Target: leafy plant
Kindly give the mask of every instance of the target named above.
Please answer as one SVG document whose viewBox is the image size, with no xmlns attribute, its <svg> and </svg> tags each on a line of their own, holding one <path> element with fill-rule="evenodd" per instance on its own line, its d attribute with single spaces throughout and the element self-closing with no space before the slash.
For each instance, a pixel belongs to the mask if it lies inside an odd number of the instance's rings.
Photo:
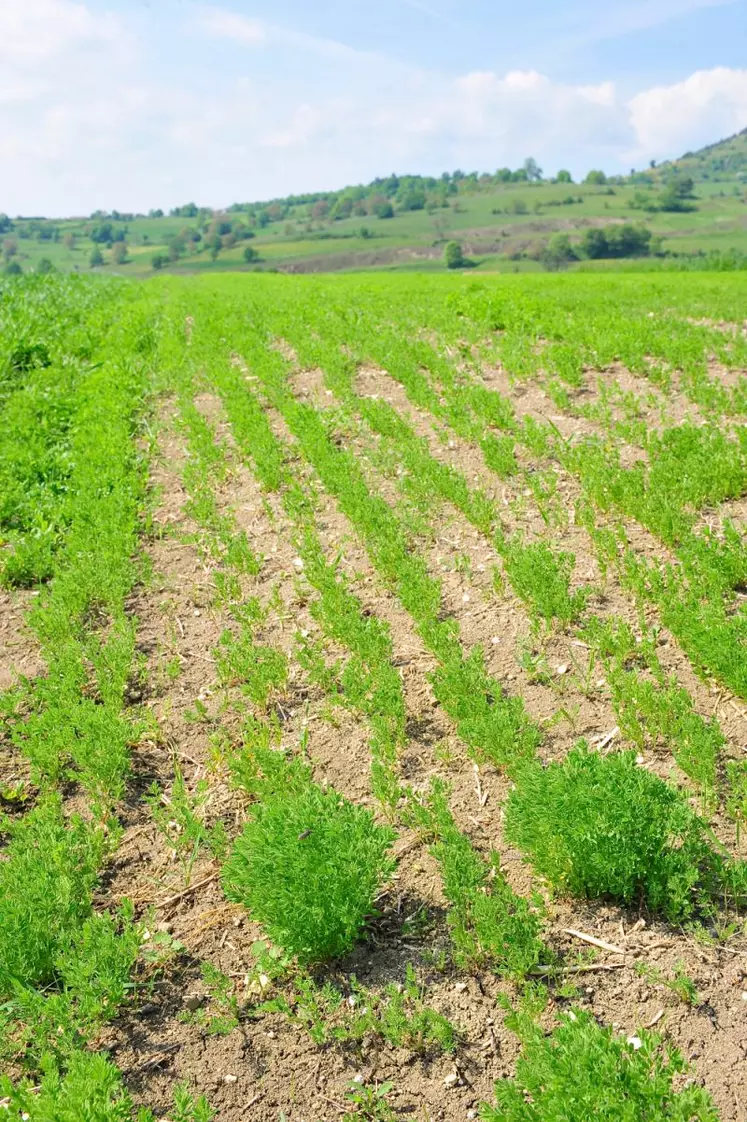
<svg viewBox="0 0 747 1122">
<path fill-rule="evenodd" d="M 257 757 L 259 769 L 252 789 L 258 800 L 250 807 L 250 818 L 223 869 L 223 884 L 228 898 L 245 905 L 274 942 L 306 963 L 337 957 L 351 948 L 373 910 L 376 893 L 395 867 L 387 853 L 395 837 L 393 830 L 376 825 L 370 812 L 345 800 L 332 788 L 323 789 L 312 781 L 309 768 L 299 759 L 287 762 L 276 752 L 259 750 Z"/>
<path fill-rule="evenodd" d="M 642 1029 L 640 1036 L 626 1040 L 614 1035 L 611 1029 L 599 1026 L 587 1011 L 577 1010 L 561 1016 L 559 1025 L 549 1037 L 527 1017 L 515 1022 L 523 1043 L 515 1078 L 498 1081 L 495 1088 L 496 1106 L 485 1104 L 479 1110 L 482 1122 L 564 1122 L 568 1119 L 598 1119 L 607 1122 L 631 1122 L 644 1118 L 651 1122 L 718 1122 L 717 1112 L 708 1093 L 694 1084 L 675 1091 L 675 1080 L 687 1069 L 678 1051 Z"/>
<path fill-rule="evenodd" d="M 730 887 L 741 896 L 744 891 L 744 866 L 727 862 L 709 843 L 705 823 L 690 809 L 684 794 L 637 765 L 635 753 L 621 752 L 600 756 L 581 741 L 562 763 L 524 764 L 515 773 L 516 787 L 509 797 L 505 823 L 506 837 L 530 858 L 534 867 L 559 892 L 591 897 L 608 896 L 629 903 L 640 897 L 675 923 L 690 917 Z"/>
<path fill-rule="evenodd" d="M 347 1101 L 353 1106 L 353 1110 L 346 1113 L 343 1117 L 343 1122 L 395 1122 L 395 1115 L 388 1101 L 388 1097 L 393 1089 L 393 1084 L 390 1080 L 384 1083 L 368 1086 L 362 1083 L 353 1082 L 346 1094 Z"/>
</svg>

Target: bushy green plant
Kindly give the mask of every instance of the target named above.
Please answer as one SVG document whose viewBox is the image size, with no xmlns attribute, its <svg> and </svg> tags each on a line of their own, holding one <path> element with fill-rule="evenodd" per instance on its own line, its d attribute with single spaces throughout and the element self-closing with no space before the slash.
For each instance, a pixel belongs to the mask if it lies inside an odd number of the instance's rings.
<svg viewBox="0 0 747 1122">
<path fill-rule="evenodd" d="M 62 815 L 61 800 L 57 796 L 48 798 L 23 818 L 6 826 L 9 838 L 0 867 L 0 991 L 7 993 L 10 980 L 24 984 L 43 984 L 52 980 L 58 955 L 68 947 L 70 939 L 91 912 L 91 896 L 104 850 L 104 835 L 79 818 L 66 821 Z"/>
<path fill-rule="evenodd" d="M 250 817 L 223 870 L 223 883 L 228 898 L 245 905 L 274 942 L 306 963 L 337 957 L 350 949 L 373 911 L 376 892 L 395 867 L 388 853 L 395 836 L 391 829 L 376 825 L 370 812 L 345 800 L 331 788 L 324 789 L 313 782 L 308 767 L 298 759 L 286 764 L 279 753 L 263 752 L 259 761 L 263 774 L 258 776 L 253 788 L 259 799 L 250 807 Z"/>
<path fill-rule="evenodd" d="M 507 839 L 527 854 L 535 869 L 559 892 L 591 897 L 609 896 L 629 904 L 642 897 L 650 907 L 676 923 L 692 915 L 732 880 L 744 882 L 742 866 L 731 867 L 709 844 L 705 825 L 678 790 L 637 765 L 634 752 L 619 752 L 600 756 L 582 742 L 560 763 L 523 765 L 516 771 L 516 786 L 508 799 L 505 828 Z"/>
<path fill-rule="evenodd" d="M 559 1025 L 549 1037 L 529 1018 L 521 1018 L 522 1053 L 517 1062 L 516 1076 L 496 1083 L 496 1107 L 484 1103 L 479 1114 L 484 1122 L 620 1122 L 718 1122 L 718 1114 L 707 1092 L 694 1084 L 675 1091 L 675 1081 L 687 1067 L 677 1051 L 643 1029 L 638 1038 L 627 1040 L 615 1035 L 611 1029 L 600 1026 L 588 1012 L 579 1010 L 562 1015 Z"/>
</svg>

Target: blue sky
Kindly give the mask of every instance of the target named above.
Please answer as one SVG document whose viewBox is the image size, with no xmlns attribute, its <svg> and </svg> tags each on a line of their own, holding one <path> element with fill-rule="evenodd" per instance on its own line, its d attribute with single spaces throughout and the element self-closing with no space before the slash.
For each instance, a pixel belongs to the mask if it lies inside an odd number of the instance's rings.
<svg viewBox="0 0 747 1122">
<path fill-rule="evenodd" d="M 332 188 L 394 171 L 490 170 L 534 156 L 549 173 L 564 165 L 578 176 L 593 166 L 615 172 L 674 155 L 747 127 L 747 4 L 742 0 L 575 0 L 562 4 L 548 0 L 367 0 L 228 0 L 220 4 L 175 0 L 0 0 L 0 209 L 13 213 L 87 213 L 98 207 L 131 210 L 195 200 L 213 206 L 298 191 Z"/>
</svg>

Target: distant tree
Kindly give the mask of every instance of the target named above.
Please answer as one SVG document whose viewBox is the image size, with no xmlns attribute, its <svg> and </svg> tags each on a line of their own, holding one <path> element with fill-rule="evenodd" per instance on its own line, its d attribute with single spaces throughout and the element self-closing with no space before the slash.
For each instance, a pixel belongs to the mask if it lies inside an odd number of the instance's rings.
<svg viewBox="0 0 747 1122">
<path fill-rule="evenodd" d="M 408 187 L 401 195 L 398 200 L 400 208 L 404 211 L 413 211 L 424 210 L 426 203 L 426 195 L 423 189 L 415 187 Z"/>
<path fill-rule="evenodd" d="M 114 227 L 112 221 L 103 221 L 95 224 L 91 227 L 89 236 L 92 242 L 96 244 L 108 244 L 114 241 Z"/>
<path fill-rule="evenodd" d="M 159 271 L 167 264 L 168 258 L 161 254 L 155 254 L 151 260 L 151 265 L 154 271 Z"/>
<path fill-rule="evenodd" d="M 536 159 L 529 157 L 524 160 L 523 169 L 526 173 L 527 180 L 534 182 L 538 182 L 542 180 L 542 170 L 538 165 Z"/>
<path fill-rule="evenodd" d="M 364 239 L 371 239 L 372 235 L 370 228 L 364 225 L 359 228 L 359 236 Z"/>
<path fill-rule="evenodd" d="M 605 174 L 602 170 L 589 170 L 583 182 L 589 185 L 605 185 L 607 181 L 607 178 Z"/>
<path fill-rule="evenodd" d="M 38 262 L 35 270 L 37 274 L 43 275 L 47 275 L 56 271 L 53 263 L 48 257 L 43 257 Z"/>
<path fill-rule="evenodd" d="M 385 195 L 375 194 L 369 198 L 369 213 L 374 216 L 381 219 L 389 219 L 394 217 L 394 209 L 389 199 Z"/>
<path fill-rule="evenodd" d="M 607 239 L 604 230 L 600 228 L 590 228 L 585 231 L 582 237 L 580 245 L 582 253 L 587 257 L 591 259 L 605 258 L 608 254 L 608 248 Z"/>
<path fill-rule="evenodd" d="M 148 213 L 148 218 L 154 218 L 159 219 L 164 217 L 164 213 L 162 209 L 158 208 L 159 209 L 151 209 Z"/>
<path fill-rule="evenodd" d="M 211 238 L 207 238 L 207 245 L 210 254 L 211 260 L 215 261 L 217 258 L 222 248 L 222 244 L 220 236 L 216 234 Z"/>
<path fill-rule="evenodd" d="M 571 244 L 568 235 L 563 233 L 556 233 L 549 240 L 547 245 L 543 251 L 541 259 L 548 269 L 555 270 L 566 268 L 571 261 L 576 260 L 578 256 L 574 248 Z"/>
<path fill-rule="evenodd" d="M 113 246 L 111 253 L 111 259 L 113 264 L 118 265 L 124 264 L 128 258 L 128 251 L 126 243 L 123 241 L 117 241 Z"/>
<path fill-rule="evenodd" d="M 13 228 L 13 224 L 11 220 L 7 214 L 0 213 L 0 234 L 5 233 L 9 231 Z"/>
<path fill-rule="evenodd" d="M 594 228 L 586 230 L 581 240 L 581 249 L 584 255 L 592 259 L 642 256 L 649 255 L 652 237 L 651 231 L 644 227 L 626 223 L 600 228 Z"/>
<path fill-rule="evenodd" d="M 22 274 L 23 270 L 19 262 L 15 261 L 11 261 L 5 266 L 4 272 L 6 276 L 18 276 Z"/>
<path fill-rule="evenodd" d="M 448 269 L 456 269 L 464 266 L 465 262 L 462 247 L 457 241 L 451 241 L 446 244 L 444 251 L 444 263 Z"/>
<path fill-rule="evenodd" d="M 523 167 L 521 167 L 512 172 L 512 182 L 528 182 L 528 175 L 526 169 Z"/>
<path fill-rule="evenodd" d="M 75 243 L 75 235 L 71 230 L 65 233 L 63 240 L 63 244 L 65 248 L 69 251 L 73 250 Z"/>
<path fill-rule="evenodd" d="M 507 213 L 522 214 L 526 214 L 528 211 L 528 207 L 524 198 L 512 198 L 506 207 Z"/>
<path fill-rule="evenodd" d="M 258 252 L 253 246 L 246 246 L 243 251 L 243 258 L 246 263 L 250 263 L 257 260 L 260 257 Z"/>
<path fill-rule="evenodd" d="M 689 211 L 695 209 L 694 205 L 689 201 L 693 198 L 694 190 L 694 181 L 690 176 L 682 175 L 675 175 L 669 179 L 658 200 L 658 209 L 669 212 L 676 212 Z"/>
<path fill-rule="evenodd" d="M 328 217 L 330 212 L 330 206 L 326 199 L 322 199 L 313 204 L 311 211 L 311 215 L 312 219 L 319 221 Z"/>
<path fill-rule="evenodd" d="M 570 171 L 562 169 L 558 171 L 556 178 L 556 182 L 561 183 L 573 183 L 573 180 Z"/>
<path fill-rule="evenodd" d="M 648 255 L 652 236 L 651 231 L 642 226 L 638 226 L 628 223 L 606 227 L 605 233 L 610 257 L 631 257 Z"/>
<path fill-rule="evenodd" d="M 17 254 L 18 250 L 18 243 L 16 237 L 6 237 L 3 242 L 3 252 L 5 257 L 9 259 Z"/>
<path fill-rule="evenodd" d="M 193 201 L 189 203 L 172 209 L 170 213 L 172 217 L 193 218 L 198 216 L 199 209 Z M 153 214 L 154 217 L 162 217 L 162 211 L 160 215 Z"/>
<path fill-rule="evenodd" d="M 92 251 L 89 258 L 89 265 L 92 269 L 104 265 L 104 259 L 98 244 Z"/>
</svg>

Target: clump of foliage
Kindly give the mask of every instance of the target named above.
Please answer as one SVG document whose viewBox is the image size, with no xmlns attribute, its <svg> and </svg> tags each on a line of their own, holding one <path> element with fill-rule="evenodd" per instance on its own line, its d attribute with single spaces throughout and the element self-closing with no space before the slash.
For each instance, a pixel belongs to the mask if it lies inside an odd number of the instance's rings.
<svg viewBox="0 0 747 1122">
<path fill-rule="evenodd" d="M 483 1122 L 564 1122 L 569 1119 L 598 1119 L 607 1122 L 631 1122 L 644 1119 L 651 1122 L 718 1122 L 717 1112 L 706 1090 L 692 1085 L 675 1091 L 673 1081 L 687 1068 L 678 1051 L 662 1043 L 661 1038 L 642 1030 L 640 1036 L 624 1039 L 598 1024 L 588 1012 L 580 1010 L 563 1015 L 556 1030 L 547 1038 L 540 1027 L 524 1015 L 513 1019 L 522 1039 L 523 1051 L 517 1062 L 516 1077 L 496 1083 L 496 1107 L 484 1103 L 479 1112 Z"/>
<path fill-rule="evenodd" d="M 444 263 L 448 269 L 455 269 L 463 267 L 466 263 L 463 252 L 462 246 L 457 241 L 449 241 L 446 245 L 444 251 Z"/>
<path fill-rule="evenodd" d="M 257 770 L 249 785 L 258 800 L 251 806 L 251 816 L 223 871 L 223 883 L 228 898 L 246 905 L 273 941 L 303 962 L 322 961 L 346 953 L 353 945 L 374 908 L 374 900 L 380 886 L 392 872 L 395 865 L 388 853 L 395 836 L 390 828 L 376 825 L 370 812 L 347 801 L 334 790 L 314 784 L 308 766 L 300 758 L 288 762 L 280 753 L 256 748 Z"/>
<path fill-rule="evenodd" d="M 713 898 L 729 887 L 740 894 L 744 892 L 745 872 L 742 864 L 731 864 L 709 844 L 706 824 L 691 809 L 683 793 L 637 765 L 634 752 L 622 752 L 601 756 L 581 742 L 561 764 L 525 763 L 516 770 L 516 787 L 509 797 L 506 814 L 506 837 L 528 856 L 536 869 L 558 891 L 591 898 L 607 896 L 629 903 L 642 897 L 649 907 L 677 923 L 708 907 Z"/>
<path fill-rule="evenodd" d="M 51 797 L 18 821 L 4 824 L 9 838 L 0 867 L 0 992 L 7 992 L 11 981 L 26 984 L 47 983 L 53 979 L 56 958 L 91 912 L 91 896 L 104 850 L 104 839 L 101 831 L 93 829 L 80 819 L 65 822 L 58 797 Z"/>
</svg>

